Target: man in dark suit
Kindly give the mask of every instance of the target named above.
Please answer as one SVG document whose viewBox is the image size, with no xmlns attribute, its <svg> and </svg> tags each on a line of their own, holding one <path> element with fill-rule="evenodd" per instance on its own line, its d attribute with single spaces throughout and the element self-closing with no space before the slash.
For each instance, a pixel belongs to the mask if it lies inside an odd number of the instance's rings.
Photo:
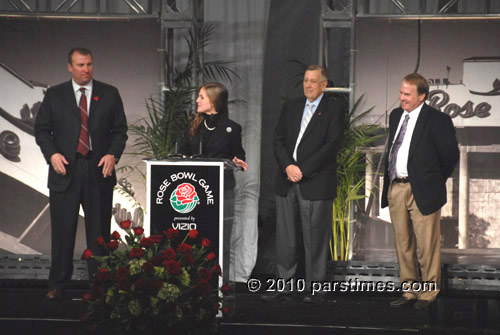
<svg viewBox="0 0 500 335">
<path fill-rule="evenodd" d="M 109 240 L 112 209 L 113 188 L 116 183 L 115 166 L 124 149 L 127 138 L 127 125 L 121 98 L 116 88 L 93 79 L 93 59 L 90 50 L 83 48 L 73 48 L 68 55 L 68 69 L 72 75 L 72 80 L 48 89 L 39 110 L 35 124 L 35 133 L 36 141 L 49 165 L 48 186 L 50 190 L 50 203 L 52 250 L 52 260 L 47 298 L 52 299 L 60 299 L 72 276 L 74 247 L 80 203 L 84 209 L 87 246 L 98 256 L 104 252 L 95 245 L 97 236 L 103 236 L 105 240 Z M 89 263 L 89 274 L 96 265 Z"/>
<path fill-rule="evenodd" d="M 336 170 L 336 159 L 343 133 L 345 109 L 340 103 L 329 99 L 323 94 L 327 84 L 326 70 L 318 65 L 310 65 L 305 73 L 303 84 L 305 97 L 285 103 L 275 130 L 273 145 L 279 169 L 275 186 L 277 195 L 276 199 L 277 219 L 276 227 L 277 269 L 280 278 L 287 279 L 295 277 L 299 261 L 299 251 L 304 250 L 305 279 L 307 288 L 310 288 L 312 281 L 326 281 L 326 269 L 328 257 L 328 243 L 331 233 L 333 200 L 336 196 L 337 189 Z M 306 294 L 304 298 L 305 303 L 312 301 L 312 295 Z M 283 295 L 279 294 L 268 298 L 278 298 Z"/>
<path fill-rule="evenodd" d="M 450 117 L 424 103 L 429 91 L 429 86 L 425 78 L 417 73 L 411 73 L 403 79 L 400 90 L 400 107 L 392 111 L 389 122 L 389 139 L 385 159 L 384 187 L 382 197 L 382 208 L 388 205 L 395 234 L 397 255 L 400 267 L 400 281 L 406 285 L 402 289 L 413 288 L 403 294 L 401 298 L 391 302 L 391 307 L 399 307 L 415 303 L 414 308 L 426 310 L 438 295 L 441 276 L 440 265 L 440 209 L 446 202 L 446 181 L 451 175 L 459 159 L 459 152 L 453 124 Z M 436 282 L 436 290 L 417 291 L 419 282 Z M 420 266 L 421 275 L 420 277 L 416 258 Z M 414 282 L 418 283 L 414 287 L 410 286 Z"/>
</svg>

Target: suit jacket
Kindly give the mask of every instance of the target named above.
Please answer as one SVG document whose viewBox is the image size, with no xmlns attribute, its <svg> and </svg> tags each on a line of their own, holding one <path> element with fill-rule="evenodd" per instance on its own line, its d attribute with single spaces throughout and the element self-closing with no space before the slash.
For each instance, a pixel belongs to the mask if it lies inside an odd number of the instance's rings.
<svg viewBox="0 0 500 335">
<path fill-rule="evenodd" d="M 273 143 L 275 156 L 278 163 L 279 169 L 275 185 L 277 195 L 286 196 L 292 184 L 287 178 L 286 167 L 291 164 L 297 165 L 302 172 L 303 178 L 299 183 L 302 196 L 309 200 L 322 200 L 335 199 L 337 192 L 337 179 L 336 175 L 337 165 L 336 159 L 343 135 L 345 110 L 344 106 L 338 102 L 330 99 L 325 94 L 316 109 L 304 133 L 297 150 L 297 162 L 293 158 L 293 153 L 300 130 L 301 121 L 306 101 L 305 97 L 286 102 L 283 106 L 279 120 L 275 129 Z"/>
<path fill-rule="evenodd" d="M 203 147 L 202 156 L 210 158 L 216 158 L 232 160 L 235 156 L 242 160 L 245 160 L 245 152 L 242 146 L 242 127 L 237 123 L 225 117 L 221 117 L 218 121 L 215 128 L 209 138 L 208 143 L 202 143 L 201 138 L 206 130 L 202 122 L 199 129 L 192 138 L 186 133 L 180 152 L 185 155 L 189 156 L 199 154 L 201 144 Z M 233 188 L 235 185 L 234 175 L 232 170 L 226 170 L 224 177 L 224 188 Z"/>
<path fill-rule="evenodd" d="M 53 191 L 62 192 L 66 190 L 71 181 L 73 175 L 81 124 L 79 111 L 71 80 L 48 89 L 38 112 L 35 124 L 35 135 L 36 141 L 49 165 L 48 187 Z M 111 177 L 106 178 L 102 177 L 102 167 L 98 169 L 97 165 L 102 157 L 107 154 L 112 154 L 118 161 L 123 151 L 127 138 L 127 124 L 122 101 L 118 91 L 115 87 L 93 80 L 92 94 L 89 113 L 88 126 L 89 135 L 91 139 L 92 153 L 89 157 L 90 165 L 93 169 L 90 174 L 96 178 L 98 182 L 111 187 L 116 184 L 116 178 L 115 171 Z M 51 164 L 50 159 L 54 153 L 60 153 L 70 162 L 66 167 L 67 172 L 64 176 L 56 173 Z"/>
<path fill-rule="evenodd" d="M 446 202 L 446 181 L 452 174 L 459 159 L 459 151 L 455 133 L 455 129 L 450 117 L 446 114 L 424 104 L 417 120 L 410 144 L 407 168 L 412 191 L 417 205 L 422 214 L 429 215 L 440 209 Z M 399 107 L 391 112 L 389 123 L 389 140 L 385 156 L 385 165 L 384 184 L 382 196 L 382 207 L 388 206 L 387 195 L 390 183 L 388 173 L 388 157 L 403 110 Z"/>
</svg>

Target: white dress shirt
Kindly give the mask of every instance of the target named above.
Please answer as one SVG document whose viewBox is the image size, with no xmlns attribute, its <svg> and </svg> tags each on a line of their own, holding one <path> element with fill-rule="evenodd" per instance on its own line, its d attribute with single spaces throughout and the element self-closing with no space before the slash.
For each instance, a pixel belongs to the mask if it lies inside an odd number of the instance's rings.
<svg viewBox="0 0 500 335">
<path fill-rule="evenodd" d="M 301 127 L 299 128 L 302 128 L 302 123 L 304 120 L 309 109 L 309 105 L 313 105 L 311 107 L 312 113 L 311 118 L 309 119 L 309 123 L 310 121 L 314 115 L 315 112 L 324 94 L 323 92 L 317 99 L 312 102 L 310 102 L 307 98 L 304 107 L 303 114 L 301 120 Z M 297 139 L 294 151 L 292 157 L 293 155 L 294 160 L 297 161 L 297 150 L 300 143 L 301 142 L 303 133 L 301 135 L 299 130 L 299 135 Z M 308 124 L 304 126 L 306 130 Z"/>
<path fill-rule="evenodd" d="M 408 162 L 409 150 L 412 137 L 415 127 L 418 118 L 423 105 L 423 103 L 411 112 L 404 111 L 400 119 L 397 130 L 396 134 L 393 140 L 393 144 L 397 137 L 406 115 L 410 116 L 409 117 L 405 135 L 402 143 L 397 154 L 396 167 L 396 177 L 401 178 L 408 177 L 407 164 Z M 391 148 L 392 151 L 392 145 Z"/>
<path fill-rule="evenodd" d="M 78 107 L 79 106 L 81 95 L 82 94 L 80 90 L 80 88 L 84 88 L 86 89 L 85 94 L 87 102 L 87 114 L 88 114 L 90 110 L 92 91 L 93 86 L 92 83 L 92 79 L 86 86 L 82 86 L 78 85 L 72 78 L 72 84 L 74 91 L 76 99 L 76 103 Z"/>
</svg>

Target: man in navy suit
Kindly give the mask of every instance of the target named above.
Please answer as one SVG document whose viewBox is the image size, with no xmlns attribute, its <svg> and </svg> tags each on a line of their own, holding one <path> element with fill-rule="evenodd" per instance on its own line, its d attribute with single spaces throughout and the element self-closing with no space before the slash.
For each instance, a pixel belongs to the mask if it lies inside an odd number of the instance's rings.
<svg viewBox="0 0 500 335">
<path fill-rule="evenodd" d="M 400 107 L 392 111 L 389 122 L 389 139 L 385 159 L 385 170 L 382 200 L 382 208 L 388 205 L 395 234 L 397 255 L 400 268 L 400 281 L 412 289 L 404 293 L 401 298 L 391 302 L 392 308 L 413 304 L 416 309 L 426 309 L 437 298 L 441 278 L 440 259 L 440 218 L 441 208 L 446 202 L 446 181 L 452 174 L 459 158 L 459 152 L 453 124 L 449 116 L 429 106 L 424 102 L 429 92 L 429 86 L 425 78 L 417 73 L 411 73 L 403 79 L 400 90 Z M 419 282 L 436 282 L 437 290 L 417 291 Z M 417 281 L 415 287 L 410 285 Z"/>
<path fill-rule="evenodd" d="M 115 166 L 124 149 L 127 138 L 127 124 L 121 98 L 116 88 L 93 79 L 93 59 L 90 50 L 83 48 L 73 48 L 68 55 L 68 69 L 72 75 L 72 80 L 48 89 L 39 110 L 35 124 L 35 138 L 49 166 L 48 182 L 51 220 L 52 260 L 47 298 L 52 299 L 60 299 L 72 276 L 73 266 L 72 262 L 80 203 L 84 209 L 87 245 L 97 256 L 104 252 L 94 244 L 98 236 L 103 236 L 105 240 L 109 240 L 112 209 L 113 188 L 116 183 Z M 89 264 L 90 274 L 95 264 Z"/>
<path fill-rule="evenodd" d="M 343 134 L 345 109 L 343 105 L 328 98 L 324 93 L 327 83 L 327 74 L 325 69 L 318 65 L 310 65 L 304 74 L 303 87 L 305 97 L 286 102 L 283 107 L 274 135 L 273 146 L 279 169 L 275 186 L 277 195 L 276 199 L 277 219 L 276 227 L 277 269 L 279 277 L 285 279 L 293 278 L 296 274 L 300 257 L 304 257 L 306 287 L 310 288 L 312 281 L 326 281 L 326 269 L 328 258 L 328 244 L 331 234 L 333 200 L 336 196 L 337 188 L 336 171 L 337 167 L 336 158 Z M 312 302 L 312 296 L 307 293 L 304 298 L 304 302 Z M 283 295 L 278 294 L 267 298 L 278 298 Z M 298 255 L 303 248 L 304 255 Z"/>
</svg>

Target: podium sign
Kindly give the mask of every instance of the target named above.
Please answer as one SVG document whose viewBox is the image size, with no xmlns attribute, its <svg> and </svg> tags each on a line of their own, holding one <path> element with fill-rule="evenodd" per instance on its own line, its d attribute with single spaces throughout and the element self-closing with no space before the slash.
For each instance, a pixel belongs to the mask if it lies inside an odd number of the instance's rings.
<svg viewBox="0 0 500 335">
<path fill-rule="evenodd" d="M 219 258 L 219 263 L 222 267 L 223 215 L 223 178 L 224 162 L 190 161 L 147 161 L 147 203 L 146 232 L 148 227 L 151 234 L 160 234 L 167 229 L 172 228 L 186 232 L 192 229 L 197 229 L 201 236 L 208 238 L 212 243 L 211 247 L 217 254 Z"/>
</svg>

